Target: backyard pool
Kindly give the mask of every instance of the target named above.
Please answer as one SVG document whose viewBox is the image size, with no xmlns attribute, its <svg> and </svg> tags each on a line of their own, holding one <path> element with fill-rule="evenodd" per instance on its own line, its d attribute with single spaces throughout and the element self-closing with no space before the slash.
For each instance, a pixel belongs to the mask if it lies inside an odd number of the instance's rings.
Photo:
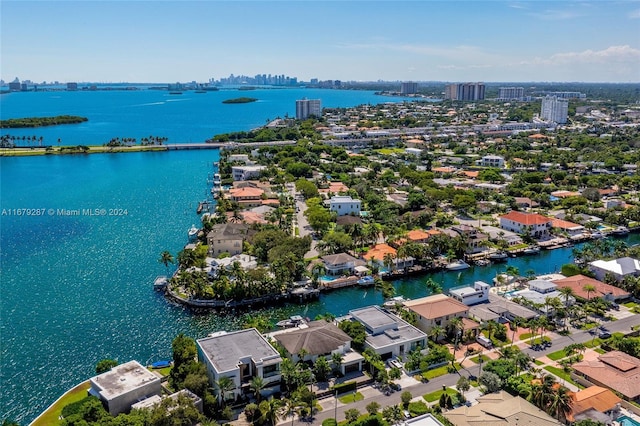
<svg viewBox="0 0 640 426">
<path fill-rule="evenodd" d="M 616 419 L 620 424 L 622 426 L 640 426 L 640 422 L 639 422 L 634 419 L 627 416 L 622 416 Z"/>
</svg>

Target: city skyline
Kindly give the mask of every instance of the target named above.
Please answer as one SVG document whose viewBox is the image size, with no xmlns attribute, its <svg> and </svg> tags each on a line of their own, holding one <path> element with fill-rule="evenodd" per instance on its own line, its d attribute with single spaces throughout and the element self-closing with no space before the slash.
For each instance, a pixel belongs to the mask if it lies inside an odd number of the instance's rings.
<svg viewBox="0 0 640 426">
<path fill-rule="evenodd" d="M 640 82 L 640 1 L 587 2 L 425 1 L 392 2 L 384 1 L 319 2 L 297 1 L 109 1 L 2 1 L 1 27 L 2 79 L 8 82 L 17 77 L 34 81 L 153 82 L 197 81 L 204 82 L 239 73 L 251 76 L 265 73 L 290 75 L 302 81 L 336 79 L 346 81 L 461 81 L 510 82 L 524 81 Z"/>
</svg>

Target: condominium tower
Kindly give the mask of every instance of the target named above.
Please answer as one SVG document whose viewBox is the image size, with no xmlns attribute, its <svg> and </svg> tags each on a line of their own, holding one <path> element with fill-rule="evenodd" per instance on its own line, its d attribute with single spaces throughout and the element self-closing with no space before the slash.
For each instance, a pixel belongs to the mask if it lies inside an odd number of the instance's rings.
<svg viewBox="0 0 640 426">
<path fill-rule="evenodd" d="M 320 117 L 322 111 L 321 104 L 321 100 L 317 99 L 311 100 L 304 98 L 301 100 L 296 100 L 296 119 L 305 119 L 312 116 Z"/>
<path fill-rule="evenodd" d="M 458 83 L 450 84 L 445 86 L 445 99 L 452 100 L 469 101 L 484 100 L 485 94 L 485 87 L 484 83 L 477 82 L 479 83 Z"/>
<path fill-rule="evenodd" d="M 542 101 L 540 117 L 544 120 L 554 122 L 559 124 L 563 124 L 567 122 L 568 110 L 568 99 L 561 99 L 556 96 L 546 96 Z"/>
<path fill-rule="evenodd" d="M 500 87 L 499 90 L 498 100 L 519 100 L 524 98 L 524 87 Z"/>
</svg>

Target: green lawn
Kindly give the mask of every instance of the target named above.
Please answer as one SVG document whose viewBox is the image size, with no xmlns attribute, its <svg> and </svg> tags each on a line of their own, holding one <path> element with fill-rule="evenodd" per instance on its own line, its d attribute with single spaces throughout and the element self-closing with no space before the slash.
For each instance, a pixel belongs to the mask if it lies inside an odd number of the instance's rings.
<svg viewBox="0 0 640 426">
<path fill-rule="evenodd" d="M 594 348 L 600 346 L 600 345 L 602 342 L 603 341 L 599 338 L 594 338 L 596 339 L 592 339 L 584 343 L 585 347 L 590 348 Z"/>
<path fill-rule="evenodd" d="M 595 322 L 589 322 L 584 324 L 579 327 L 582 330 L 589 330 L 597 326 L 598 324 Z"/>
<path fill-rule="evenodd" d="M 594 351 L 596 351 L 596 352 L 601 354 L 605 354 L 606 352 L 605 350 L 599 347 L 597 348 L 595 348 Z"/>
<path fill-rule="evenodd" d="M 570 374 L 565 372 L 562 368 L 559 368 L 551 366 L 546 366 L 548 367 L 544 367 L 544 369 L 569 383 L 570 383 L 576 386 L 581 389 L 585 388 L 584 387 L 571 379 Z"/>
<path fill-rule="evenodd" d="M 534 363 L 539 366 L 544 364 L 543 362 L 536 359 L 535 358 Z"/>
<path fill-rule="evenodd" d="M 59 400 L 46 411 L 44 412 L 42 416 L 32 423 L 32 426 L 42 426 L 55 425 L 59 424 L 59 418 L 62 412 L 62 410 L 65 406 L 83 399 L 88 396 L 87 392 L 90 387 L 89 381 L 86 381 L 69 391 Z"/>
<path fill-rule="evenodd" d="M 524 340 L 528 339 L 532 337 L 532 333 L 521 333 L 519 337 L 520 340 Z"/>
<path fill-rule="evenodd" d="M 445 392 L 450 395 L 453 396 L 457 394 L 457 391 L 451 388 L 446 388 L 446 391 L 440 390 L 427 394 L 423 395 L 423 399 L 428 402 L 433 402 L 438 401 L 442 394 Z"/>
<path fill-rule="evenodd" d="M 357 392 L 355 394 L 353 393 L 349 393 L 349 394 L 339 398 L 339 401 L 345 404 L 354 403 L 352 402 L 360 401 L 364 399 L 364 397 L 361 393 Z"/>
<path fill-rule="evenodd" d="M 163 377 L 169 376 L 170 373 L 172 368 L 170 365 L 169 367 L 167 367 L 159 369 L 148 368 L 148 370 L 153 372 L 157 372 L 163 376 L 165 376 Z"/>
<path fill-rule="evenodd" d="M 638 306 L 639 305 L 635 302 L 627 302 L 622 305 L 628 308 L 633 308 Z"/>
<path fill-rule="evenodd" d="M 448 369 L 452 366 L 448 364 L 441 367 L 426 371 L 426 372 L 422 373 L 422 377 L 428 379 L 432 379 L 449 373 Z M 461 367 L 460 363 L 455 363 L 455 367 L 459 370 Z"/>
<path fill-rule="evenodd" d="M 567 355 L 564 349 L 562 350 L 561 350 L 548 354 L 547 357 L 555 361 L 557 361 L 560 359 L 567 357 Z"/>
<path fill-rule="evenodd" d="M 383 149 L 379 149 L 375 150 L 375 151 L 385 155 L 389 155 L 395 153 L 404 153 L 404 149 L 400 148 L 381 148 Z"/>
<path fill-rule="evenodd" d="M 482 362 L 484 363 L 490 360 L 490 359 L 488 356 L 484 355 L 480 355 L 468 359 L 477 364 L 480 362 L 480 357 L 482 357 Z"/>
</svg>

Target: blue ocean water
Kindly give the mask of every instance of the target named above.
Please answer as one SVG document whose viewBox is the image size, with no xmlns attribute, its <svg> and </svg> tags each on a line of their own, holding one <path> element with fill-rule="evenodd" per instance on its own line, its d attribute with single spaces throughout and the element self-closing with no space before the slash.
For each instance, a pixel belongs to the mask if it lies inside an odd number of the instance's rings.
<svg viewBox="0 0 640 426">
<path fill-rule="evenodd" d="M 60 138 L 60 145 L 103 145 L 114 137 L 139 139 L 150 135 L 168 137 L 168 143 L 203 142 L 214 135 L 227 132 L 252 129 L 264 125 L 268 120 L 286 116 L 295 117 L 295 99 L 322 99 L 322 107 L 347 107 L 370 103 L 397 102 L 406 98 L 379 96 L 370 91 L 331 90 L 298 88 L 284 89 L 260 89 L 245 91 L 224 88 L 218 92 L 197 93 L 188 90 L 179 95 L 171 95 L 165 90 L 103 91 L 61 91 L 17 92 L 0 96 L 0 119 L 65 115 L 77 115 L 87 117 L 89 121 L 78 124 L 30 129 L 0 129 L 0 134 L 9 134 L 15 136 L 42 136 L 44 145 L 57 145 Z M 224 100 L 239 97 L 251 97 L 259 100 L 255 102 L 243 104 L 222 104 Z"/>
<path fill-rule="evenodd" d="M 0 218 L 0 418 L 10 417 L 27 424 L 67 389 L 93 375 L 95 365 L 101 358 L 132 359 L 145 363 L 171 357 L 171 340 L 180 332 L 196 338 L 221 329 L 234 329 L 241 325 L 242 318 L 211 313 L 197 315 L 168 303 L 152 289 L 153 279 L 166 271 L 157 258 L 164 249 L 176 254 L 186 242 L 188 228 L 199 220 L 195 212 L 197 202 L 205 198 L 207 190 L 206 179 L 218 157 L 217 150 L 117 154 L 27 157 L 22 158 L 0 157 L 0 211 L 7 210 Z M 354 308 L 383 302 L 381 294 L 371 289 L 353 288 L 324 294 L 319 301 L 305 305 L 286 306 L 263 311 L 275 321 L 296 313 L 311 317 L 326 312 L 342 315 Z M 561 249 L 539 255 L 508 260 L 522 271 L 551 272 L 570 260 L 571 249 Z M 490 281 L 504 265 L 433 275 L 445 289 L 479 279 Z M 133 129 L 156 135 L 161 133 L 144 129 L 126 113 L 114 114 L 110 105 L 103 105 L 104 114 L 113 114 L 111 119 L 122 136 L 135 136 Z M 394 281 L 398 293 L 413 298 L 426 295 L 425 277 Z M 283 113 L 276 108 L 291 105 L 303 92 L 273 90 L 269 94 L 289 93 L 290 99 L 272 103 L 275 107 L 256 120 L 258 125 Z M 246 130 L 252 126 L 245 114 L 220 116 L 220 127 L 229 130 Z M 57 213 L 58 209 L 66 210 L 125 209 L 127 214 L 116 216 L 70 216 Z M 344 97 L 345 106 L 366 103 L 371 93 L 324 91 L 316 96 L 325 99 L 325 93 Z M 3 117 L 33 115 L 11 109 L 21 102 L 10 101 L 12 95 L 0 97 Z M 44 97 L 29 108 L 44 115 L 50 93 L 39 94 Z M 22 209 L 44 209 L 41 216 L 17 216 L 13 212 Z M 49 115 L 82 112 L 81 107 L 69 101 L 78 110 L 52 109 Z M 84 95 L 107 96 L 110 92 L 76 93 L 76 103 L 85 100 Z M 154 120 L 153 112 L 137 120 Z M 175 122 L 176 127 L 188 130 L 182 122 Z M 115 92 L 128 100 L 129 92 Z M 114 104 L 126 103 L 116 97 Z M 390 99 L 375 97 L 384 103 Z"/>
</svg>

